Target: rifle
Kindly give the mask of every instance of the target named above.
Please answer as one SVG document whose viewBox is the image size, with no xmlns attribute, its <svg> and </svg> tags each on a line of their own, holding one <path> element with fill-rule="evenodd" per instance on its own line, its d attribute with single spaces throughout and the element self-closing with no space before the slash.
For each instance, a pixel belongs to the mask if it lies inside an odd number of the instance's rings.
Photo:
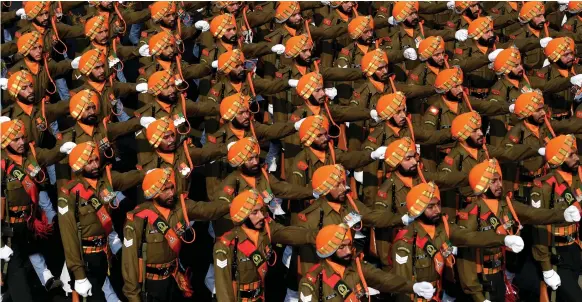
<svg viewBox="0 0 582 302">
<path fill-rule="evenodd" d="M 6 237 L 6 245 L 11 247 L 11 239 L 13 236 L 13 230 L 10 225 L 9 210 L 9 202 L 7 198 L 6 185 L 5 180 L 6 175 L 3 178 L 3 184 L 4 191 L 3 189 L 2 204 L 4 205 L 2 209 L 0 209 L 4 214 L 4 223 L 1 231 L 2 237 Z M 2 277 L 6 277 L 8 266 L 8 261 L 4 261 L 2 268 Z"/>
<path fill-rule="evenodd" d="M 141 279 L 141 291 L 142 301 L 146 302 L 148 301 L 148 297 L 146 289 L 146 281 L 147 247 L 147 240 L 146 240 L 148 217 L 146 216 L 143 222 L 143 228 L 141 236 L 141 243 L 138 252 L 139 270 L 140 276 L 137 278 Z"/>
<path fill-rule="evenodd" d="M 82 233 L 80 221 L 79 216 L 79 202 L 80 194 L 78 190 L 76 192 L 74 205 L 75 205 L 74 213 L 76 224 L 77 231 L 77 235 L 79 243 L 80 256 L 81 260 L 84 265 L 85 268 L 86 266 L 83 257 L 82 237 Z M 75 291 L 73 291 L 73 301 L 79 301 L 79 294 Z M 72 289 L 74 289 L 74 278 L 71 278 L 70 283 Z M 86 297 L 83 297 L 83 302 L 86 302 Z"/>
<path fill-rule="evenodd" d="M 237 234 L 234 240 L 233 257 L 231 269 L 232 282 L 233 286 L 233 292 L 235 296 L 236 301 L 238 301 L 238 281 L 237 283 L 238 277 L 238 261 L 237 263 L 238 257 L 237 258 L 238 248 L 238 243 L 239 239 Z"/>
</svg>

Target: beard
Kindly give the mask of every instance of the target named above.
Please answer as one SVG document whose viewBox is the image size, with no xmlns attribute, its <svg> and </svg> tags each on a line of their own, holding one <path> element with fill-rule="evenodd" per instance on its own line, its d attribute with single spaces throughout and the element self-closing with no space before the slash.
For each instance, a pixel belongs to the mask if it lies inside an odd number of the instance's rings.
<svg viewBox="0 0 582 302">
<path fill-rule="evenodd" d="M 253 166 L 255 167 L 247 168 L 244 164 L 241 166 L 241 170 L 243 174 L 250 176 L 258 176 L 261 172 L 260 167 L 259 165 Z"/>
<path fill-rule="evenodd" d="M 168 62 L 172 61 L 175 57 L 175 55 L 173 52 L 172 54 L 168 56 L 161 53 L 160 52 L 159 57 L 160 59 L 164 61 Z"/>
<path fill-rule="evenodd" d="M 35 99 L 35 95 L 36 94 L 32 93 L 27 97 L 25 97 L 19 94 L 18 93 L 17 99 L 22 103 L 26 104 L 30 104 L 34 103 Z"/>
<path fill-rule="evenodd" d="M 361 45 L 370 45 L 372 44 L 374 40 L 374 36 L 371 36 L 367 39 L 362 39 L 361 37 L 357 39 L 357 43 Z"/>
<path fill-rule="evenodd" d="M 228 76 L 230 81 L 235 83 L 239 83 L 245 80 L 246 76 L 246 70 L 244 70 L 237 74 L 230 72 Z"/>
<path fill-rule="evenodd" d="M 418 166 L 415 166 L 409 170 L 404 170 L 404 169 L 400 164 L 398 167 L 398 172 L 402 175 L 406 177 L 416 177 L 418 174 Z"/>
<path fill-rule="evenodd" d="M 528 118 L 527 116 L 527 122 L 533 125 L 541 126 L 543 123 L 543 121 L 540 122 L 536 121 L 534 117 L 533 116 L 529 116 Z"/>
<path fill-rule="evenodd" d="M 177 199 L 175 196 L 173 196 L 167 199 L 157 199 L 155 200 L 157 204 L 164 208 L 171 209 L 175 206 Z"/>
<path fill-rule="evenodd" d="M 17 151 L 13 148 L 11 146 L 7 146 L 7 151 L 13 154 L 21 155 L 26 154 L 26 153 L 28 149 L 28 144 L 24 144 L 23 152 L 21 153 Z"/>
<path fill-rule="evenodd" d="M 306 59 L 301 58 L 301 56 L 297 56 L 295 59 L 298 65 L 303 66 L 310 66 L 313 60 L 312 57 L 310 57 Z"/>
<path fill-rule="evenodd" d="M 430 65 L 434 67 L 440 68 L 443 67 L 444 63 L 442 64 L 437 63 L 432 57 L 429 57 L 427 61 L 429 65 Z"/>
<path fill-rule="evenodd" d="M 91 115 L 81 119 L 80 122 L 86 125 L 94 126 L 98 124 L 99 122 L 97 115 Z"/>
<path fill-rule="evenodd" d="M 450 92 L 452 91 L 447 91 L 445 95 L 448 100 L 453 101 L 457 101 L 457 102 L 461 100 L 461 98 L 462 94 L 459 94 L 459 96 L 454 95 Z"/>
<path fill-rule="evenodd" d="M 559 60 L 555 62 L 561 70 L 562 69 L 568 69 L 572 67 L 573 63 L 573 61 L 570 61 L 572 62 L 565 64 L 567 63 L 564 63 L 560 60 Z"/>
<path fill-rule="evenodd" d="M 419 24 L 419 20 L 418 18 L 411 21 L 405 20 L 404 19 L 403 23 L 406 27 L 410 28 L 414 28 Z"/>
<path fill-rule="evenodd" d="M 574 175 L 576 174 L 580 165 L 580 161 L 578 159 L 578 161 L 574 163 L 573 167 L 568 166 L 566 163 L 564 163 L 561 165 L 560 169 L 566 172 L 570 173 Z"/>
<path fill-rule="evenodd" d="M 497 37 L 494 35 L 488 39 L 479 38 L 478 41 L 479 44 L 483 46 L 491 47 L 495 44 Z"/>
<path fill-rule="evenodd" d="M 251 220 L 247 218 L 243 223 L 244 226 L 252 230 L 254 230 L 261 231 L 264 227 L 264 222 L 261 227 L 257 228 L 251 221 Z"/>
<path fill-rule="evenodd" d="M 97 168 L 90 171 L 87 171 L 83 169 L 81 173 L 83 177 L 91 179 L 96 179 L 100 176 L 100 172 L 99 168 Z"/>
<path fill-rule="evenodd" d="M 334 253 L 331 257 L 330 255 L 330 260 L 335 263 L 339 264 L 345 267 L 349 266 L 351 264 L 352 260 L 352 256 L 351 253 L 349 257 L 347 256 L 344 258 L 338 256 L 337 253 Z"/>
<path fill-rule="evenodd" d="M 88 76 L 91 81 L 96 82 L 104 82 L 105 80 L 105 76 L 104 74 L 98 78 L 96 77 L 91 73 L 90 72 Z"/>
<path fill-rule="evenodd" d="M 421 214 L 417 219 L 419 220 L 423 223 L 429 225 L 438 225 L 442 219 L 442 214 L 439 214 L 432 218 L 427 217 L 425 213 Z"/>
<path fill-rule="evenodd" d="M 544 27 L 544 23 L 542 22 L 538 23 L 540 24 L 535 24 L 532 19 L 529 23 L 529 26 L 534 29 L 539 30 L 543 29 Z"/>
<path fill-rule="evenodd" d="M 174 94 L 167 96 L 160 94 L 158 95 L 158 99 L 164 103 L 169 104 L 175 104 L 177 101 L 177 96 L 174 92 Z"/>
<path fill-rule="evenodd" d="M 301 22 L 295 23 L 290 22 L 289 19 L 285 21 L 285 24 L 289 27 L 293 28 L 294 29 L 299 29 L 301 25 Z"/>
<path fill-rule="evenodd" d="M 467 145 L 472 148 L 477 149 L 481 149 L 483 146 L 477 142 L 475 141 L 473 141 L 473 139 L 469 137 L 466 141 Z"/>
<path fill-rule="evenodd" d="M 221 37 L 221 41 L 225 43 L 233 45 L 236 44 L 237 40 L 237 35 L 233 35 L 232 37 L 228 38 L 225 36 Z"/>
</svg>

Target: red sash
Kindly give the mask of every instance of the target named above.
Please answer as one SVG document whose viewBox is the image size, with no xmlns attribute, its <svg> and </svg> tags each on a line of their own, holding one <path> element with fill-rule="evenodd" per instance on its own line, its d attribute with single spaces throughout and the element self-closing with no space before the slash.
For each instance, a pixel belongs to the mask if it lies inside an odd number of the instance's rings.
<svg viewBox="0 0 582 302">
<path fill-rule="evenodd" d="M 78 183 L 78 184 L 74 186 L 71 190 L 72 194 L 76 194 L 78 192 L 80 197 L 85 200 L 89 202 L 96 212 L 97 217 L 107 235 L 112 232 L 113 229 L 112 224 L 112 220 L 109 214 L 106 209 L 101 202 L 92 189 L 86 189 L 82 183 Z"/>
<path fill-rule="evenodd" d="M 264 278 L 266 274 L 268 269 L 267 265 L 267 261 L 263 255 L 259 252 L 257 248 L 251 241 L 247 239 L 242 242 L 238 244 L 238 249 L 247 257 L 251 260 L 255 266 L 263 284 L 264 284 Z"/>
<path fill-rule="evenodd" d="M 178 256 L 181 248 L 181 241 L 174 230 L 167 222 L 165 219 L 153 211 L 149 209 L 145 209 L 134 215 L 143 219 L 147 218 L 149 224 L 161 233 L 163 234 L 166 239 L 168 244 L 177 256 Z"/>
</svg>

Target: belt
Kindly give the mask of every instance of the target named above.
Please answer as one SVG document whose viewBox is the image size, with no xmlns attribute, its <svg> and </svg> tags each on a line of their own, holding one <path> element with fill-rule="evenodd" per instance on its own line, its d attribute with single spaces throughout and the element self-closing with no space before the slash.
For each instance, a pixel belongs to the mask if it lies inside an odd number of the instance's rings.
<svg viewBox="0 0 582 302">
<path fill-rule="evenodd" d="M 574 233 L 568 235 L 562 236 L 558 235 L 554 235 L 554 242 L 560 244 L 569 244 L 574 242 L 575 241 L 576 241 L 578 234 L 578 232 L 574 232 Z"/>
<path fill-rule="evenodd" d="M 262 287 L 259 287 L 253 290 L 239 290 L 239 296 L 240 298 L 249 299 L 254 299 L 260 297 L 262 294 Z"/>
<path fill-rule="evenodd" d="M 162 280 L 167 278 L 175 272 L 177 267 L 177 260 L 172 261 L 164 264 L 150 264 L 146 265 L 146 278 L 152 280 Z"/>
<path fill-rule="evenodd" d="M 500 259 L 492 260 L 488 260 L 483 262 L 482 267 L 488 269 L 493 269 L 501 267 L 503 263 L 503 258 L 498 258 Z"/>
<path fill-rule="evenodd" d="M 104 237 L 97 237 L 95 238 L 90 240 L 86 239 L 82 239 L 82 246 L 85 247 L 101 247 L 106 245 L 107 243 L 107 239 Z"/>
</svg>

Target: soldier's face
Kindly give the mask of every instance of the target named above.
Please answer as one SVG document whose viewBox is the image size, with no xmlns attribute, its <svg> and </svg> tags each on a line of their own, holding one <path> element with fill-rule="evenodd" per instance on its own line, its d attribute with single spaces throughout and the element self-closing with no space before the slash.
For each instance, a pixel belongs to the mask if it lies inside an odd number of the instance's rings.
<svg viewBox="0 0 582 302">
<path fill-rule="evenodd" d="M 416 150 L 409 150 L 405 155 L 400 165 L 401 169 L 405 172 L 409 173 L 414 172 L 416 172 L 418 168 L 418 161 L 417 157 Z"/>
<path fill-rule="evenodd" d="M 572 171 L 577 171 L 579 166 L 580 166 L 580 161 L 579 157 L 577 153 L 577 150 L 573 150 L 568 156 L 564 162 L 565 165 Z"/>
<path fill-rule="evenodd" d="M 444 49 L 439 48 L 439 49 L 436 50 L 431 57 L 432 60 L 431 60 L 433 64 L 439 67 L 440 67 L 444 66 L 445 58 L 445 54 Z"/>
<path fill-rule="evenodd" d="M 94 67 L 91 71 L 89 77 L 94 81 L 101 82 L 105 81 L 105 72 L 104 63 L 102 62 L 97 62 Z"/>
<path fill-rule="evenodd" d="M 312 143 L 312 147 L 317 150 L 327 150 L 329 147 L 329 142 L 330 136 L 329 138 L 328 132 L 325 128 L 321 128 L 318 135 L 316 137 L 313 141 Z"/>
<path fill-rule="evenodd" d="M 107 27 L 102 26 L 98 31 L 95 37 L 94 36 L 94 40 L 97 44 L 104 45 L 108 44 L 109 40 L 109 34 L 108 36 L 109 31 Z"/>
<path fill-rule="evenodd" d="M 248 175 L 257 175 L 260 171 L 259 161 L 259 157 L 258 154 L 250 157 L 243 165 L 243 172 Z"/>
<path fill-rule="evenodd" d="M 38 43 L 36 45 L 31 48 L 28 55 L 32 60 L 37 62 L 41 60 L 42 58 L 42 54 L 43 50 L 42 46 Z"/>
<path fill-rule="evenodd" d="M 224 42 L 231 44 L 232 44 L 236 43 L 237 39 L 237 34 L 235 26 L 231 24 L 227 24 L 229 25 L 226 25 L 225 33 L 224 33 L 222 38 Z"/>
<path fill-rule="evenodd" d="M 423 215 L 427 221 L 425 221 L 433 224 L 437 224 L 441 219 L 442 214 L 441 213 L 441 209 L 440 200 L 436 198 L 433 198 L 429 203 L 423 214 Z"/>
<path fill-rule="evenodd" d="M 569 50 L 566 50 L 564 54 L 561 56 L 560 61 L 564 67 L 569 68 L 573 65 L 574 61 L 574 53 L 572 50 L 568 49 Z"/>
<path fill-rule="evenodd" d="M 492 29 L 488 29 L 479 39 L 479 41 L 481 45 L 492 46 L 496 42 L 496 38 L 495 34 Z"/>
<path fill-rule="evenodd" d="M 47 27 L 49 22 L 49 14 L 48 10 L 44 10 L 38 15 L 33 20 L 33 22 L 40 26 L 45 27 Z"/>
<path fill-rule="evenodd" d="M 243 3 L 241 2 L 231 2 L 226 5 L 225 8 L 228 13 L 236 15 L 240 9 L 243 5 Z"/>
<path fill-rule="evenodd" d="M 382 82 L 385 82 L 389 80 L 388 65 L 387 63 L 383 62 L 382 62 L 378 64 L 378 67 L 374 74 L 375 78 Z"/>
<path fill-rule="evenodd" d="M 359 40 L 360 44 L 368 45 L 372 44 L 373 41 L 374 31 L 371 27 L 367 27 L 363 32 L 360 37 Z"/>
<path fill-rule="evenodd" d="M 18 100 L 24 103 L 30 104 L 34 102 L 35 101 L 35 97 L 34 88 L 32 82 L 27 82 L 29 83 L 22 83 L 21 85 L 21 89 L 18 95 Z"/>
<path fill-rule="evenodd" d="M 524 73 L 524 70 L 522 64 L 519 64 L 511 70 L 510 75 L 514 78 L 522 78 Z"/>
<path fill-rule="evenodd" d="M 252 225 L 255 229 L 260 230 L 264 227 L 264 223 L 265 217 L 262 211 L 262 204 L 256 204 L 251 210 L 248 219 Z"/>
<path fill-rule="evenodd" d="M 176 103 L 177 99 L 177 91 L 174 79 L 171 79 L 166 86 L 162 89 L 161 90 L 159 95 L 158 96 L 159 99 L 166 103 L 171 104 Z"/>
<path fill-rule="evenodd" d="M 499 173 L 495 172 L 493 175 L 489 188 L 489 191 L 497 198 L 501 197 L 503 192 L 503 187 L 501 175 Z"/>
<path fill-rule="evenodd" d="M 341 244 L 338 248 L 336 252 L 336 257 L 343 260 L 347 262 L 352 260 L 352 241 L 349 239 L 344 239 Z"/>
<path fill-rule="evenodd" d="M 112 8 L 113 3 L 110 1 L 101 1 L 100 4 L 100 6 L 107 9 Z"/>
<path fill-rule="evenodd" d="M 406 26 L 412 28 L 417 26 L 419 22 L 419 17 L 417 11 L 413 12 L 409 15 L 407 16 L 403 22 Z"/>
<path fill-rule="evenodd" d="M 168 12 L 162 17 L 161 22 L 165 27 L 172 28 L 175 26 L 176 22 L 176 13 L 174 12 Z"/>
<path fill-rule="evenodd" d="M 25 146 L 27 143 L 27 139 L 26 135 L 22 133 L 18 133 L 14 139 L 10 142 L 8 146 L 10 151 L 17 154 L 21 155 L 24 154 L 25 150 Z"/>
<path fill-rule="evenodd" d="M 344 1 L 346 2 L 342 2 L 342 3 L 340 6 L 340 10 L 345 13 L 349 13 L 348 14 L 352 12 L 355 4 L 353 1 Z"/>
<path fill-rule="evenodd" d="M 329 194 L 330 195 L 332 200 L 340 202 L 345 202 L 346 198 L 346 196 L 347 188 L 345 184 L 345 180 L 341 183 L 330 191 Z"/>
<path fill-rule="evenodd" d="M 298 58 L 307 64 L 310 64 L 312 60 L 312 55 L 313 47 L 314 46 L 309 43 L 307 43 L 303 49 L 299 52 Z"/>
<path fill-rule="evenodd" d="M 90 125 L 95 125 L 99 122 L 98 119 L 97 115 L 99 112 L 96 105 L 92 102 L 85 107 L 85 109 L 81 115 L 80 120 L 83 124 Z"/>
<path fill-rule="evenodd" d="M 237 114 L 235 117 L 236 122 L 240 125 L 246 128 L 250 126 L 250 111 L 248 107 L 243 107 L 239 109 Z"/>
<path fill-rule="evenodd" d="M 482 13 L 480 5 L 478 3 L 474 3 L 476 4 L 471 5 L 467 11 L 470 12 L 470 16 L 471 16 L 474 18 L 476 18 Z"/>
<path fill-rule="evenodd" d="M 544 16 L 543 14 L 539 14 L 530 20 L 529 24 L 532 28 L 537 29 L 539 30 L 544 28 L 544 25 L 546 21 Z"/>
<path fill-rule="evenodd" d="M 159 55 L 162 60 L 167 61 L 172 61 L 175 56 L 175 49 L 173 44 L 172 43 L 168 43 L 168 45 L 163 49 L 162 50 Z"/>
<path fill-rule="evenodd" d="M 484 142 L 484 136 L 482 131 L 479 127 L 478 129 L 473 130 L 470 135 L 469 138 L 475 145 L 482 145 Z"/>
<path fill-rule="evenodd" d="M 290 16 L 286 22 L 287 24 L 293 26 L 291 27 L 296 27 L 302 23 L 303 19 L 300 11 L 298 11 L 300 10 L 296 11 Z"/>
<path fill-rule="evenodd" d="M 325 101 L 325 91 L 321 85 L 318 85 L 312 94 L 313 99 L 315 100 L 317 104 L 323 104 Z"/>
<path fill-rule="evenodd" d="M 95 179 L 93 178 L 98 178 L 99 176 L 100 161 L 98 156 L 94 154 L 92 154 L 88 160 L 86 165 L 83 168 L 82 173 L 84 177 L 90 178 Z"/>
<path fill-rule="evenodd" d="M 400 108 L 392 118 L 393 124 L 399 127 L 403 127 L 406 123 L 406 110 L 403 106 L 402 108 Z"/>
<path fill-rule="evenodd" d="M 174 203 L 174 197 L 176 192 L 174 183 L 171 181 L 166 181 L 160 192 L 155 198 L 156 202 L 160 205 L 167 208 L 172 207 Z"/>
<path fill-rule="evenodd" d="M 246 74 L 244 67 L 244 63 L 242 62 L 240 62 L 230 73 L 230 79 L 239 82 L 244 81 Z"/>
<path fill-rule="evenodd" d="M 546 114 L 545 110 L 543 106 L 540 106 L 537 110 L 532 113 L 532 116 L 531 116 L 535 123 L 536 124 L 540 125 L 541 124 L 544 122 L 544 118 Z"/>
<path fill-rule="evenodd" d="M 160 143 L 158 147 L 159 150 L 165 153 L 170 153 L 176 150 L 177 143 L 176 138 L 176 134 L 174 131 L 168 130 L 163 135 Z"/>
<path fill-rule="evenodd" d="M 456 85 L 448 92 L 449 96 L 451 96 L 455 99 L 460 99 L 462 95 L 463 91 L 463 86 L 461 85 Z"/>
</svg>

